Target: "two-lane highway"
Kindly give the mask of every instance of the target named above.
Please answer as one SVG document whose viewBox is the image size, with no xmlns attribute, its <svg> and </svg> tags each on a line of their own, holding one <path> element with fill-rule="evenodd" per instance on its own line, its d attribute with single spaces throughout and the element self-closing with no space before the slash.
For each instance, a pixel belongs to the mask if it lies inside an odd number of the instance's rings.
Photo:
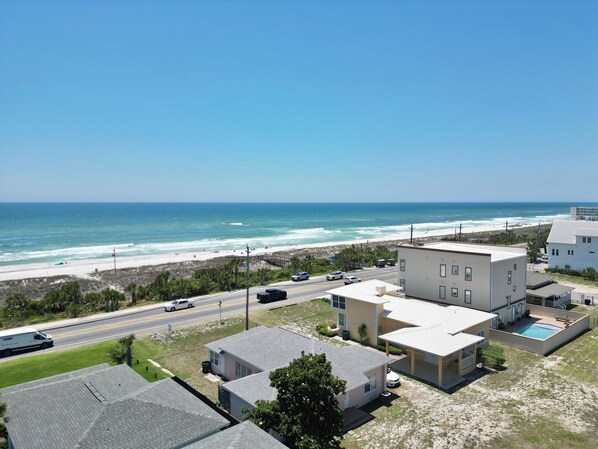
<svg viewBox="0 0 598 449">
<path fill-rule="evenodd" d="M 244 290 L 190 298 L 195 307 L 174 312 L 164 312 L 163 304 L 154 308 L 136 311 L 132 309 L 122 312 L 117 312 L 100 316 L 91 320 L 82 319 L 65 325 L 60 323 L 46 323 L 37 327 L 51 334 L 55 342 L 55 349 L 32 352 L 26 355 L 34 355 L 44 352 L 73 347 L 116 338 L 133 333 L 138 334 L 150 333 L 156 331 L 165 334 L 168 323 L 172 324 L 175 329 L 183 325 L 190 325 L 219 317 L 219 301 L 222 301 L 222 316 L 244 314 L 246 295 Z M 276 307 L 326 296 L 326 291 L 344 284 L 342 280 L 326 281 L 324 276 L 318 276 L 306 281 L 297 282 L 287 281 L 276 286 L 288 292 L 288 300 L 269 304 L 259 304 L 256 299 L 256 293 L 266 287 L 250 287 L 249 305 L 251 310 Z M 398 267 L 386 267 L 388 268 L 367 270 L 348 274 L 354 274 L 363 280 L 378 279 L 395 283 L 398 279 Z M 15 357 L 0 358 L 1 362 Z"/>
</svg>

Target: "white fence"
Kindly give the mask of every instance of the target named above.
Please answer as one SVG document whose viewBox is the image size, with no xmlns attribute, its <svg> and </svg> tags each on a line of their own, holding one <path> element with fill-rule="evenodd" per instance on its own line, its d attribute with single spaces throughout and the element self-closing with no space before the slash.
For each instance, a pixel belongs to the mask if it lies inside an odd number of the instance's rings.
<svg viewBox="0 0 598 449">
<path fill-rule="evenodd" d="M 585 294 L 572 291 L 571 294 L 571 299 L 572 303 L 575 303 L 585 305 L 594 306 L 598 306 L 598 296 Z"/>
</svg>

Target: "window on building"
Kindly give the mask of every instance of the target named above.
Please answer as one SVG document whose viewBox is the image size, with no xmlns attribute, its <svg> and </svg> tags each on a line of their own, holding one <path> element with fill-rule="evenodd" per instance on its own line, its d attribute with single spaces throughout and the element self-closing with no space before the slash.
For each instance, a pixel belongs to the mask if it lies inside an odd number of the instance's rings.
<svg viewBox="0 0 598 449">
<path fill-rule="evenodd" d="M 399 281 L 399 285 L 403 290 L 404 293 L 405 289 L 405 279 L 400 279 Z"/>
<path fill-rule="evenodd" d="M 341 313 L 339 313 L 338 316 L 338 326 L 341 327 L 345 327 L 346 325 L 346 318 L 345 314 Z"/>
<path fill-rule="evenodd" d="M 556 256 L 559 256 L 559 249 L 556 249 Z"/>
<path fill-rule="evenodd" d="M 345 297 L 336 295 L 332 295 L 332 307 L 335 308 L 345 310 L 346 306 L 345 305 Z"/>
<path fill-rule="evenodd" d="M 252 374 L 252 370 L 246 366 L 237 362 L 235 362 L 235 374 L 236 378 L 240 378 L 248 376 Z"/>
<path fill-rule="evenodd" d="M 591 237 L 588 237 L 587 241 L 588 239 L 588 243 L 592 243 L 592 241 Z"/>
<path fill-rule="evenodd" d="M 574 250 L 571 250 L 571 255 L 574 255 Z"/>
<path fill-rule="evenodd" d="M 446 287 L 444 286 L 439 286 L 439 298 L 442 299 L 446 299 Z"/>
<path fill-rule="evenodd" d="M 452 268 L 452 275 L 458 275 L 459 273 L 459 267 L 455 265 L 453 265 Z"/>
<path fill-rule="evenodd" d="M 406 270 L 406 260 L 404 259 L 400 259 L 400 271 L 405 272 Z"/>
<path fill-rule="evenodd" d="M 555 254 L 555 250 L 553 247 L 552 252 L 552 256 L 556 255 Z"/>
<path fill-rule="evenodd" d="M 482 340 L 476 343 L 477 347 L 479 347 L 483 345 L 487 342 L 485 335 L 485 330 L 483 329 L 476 333 L 476 335 L 484 338 L 484 340 Z"/>
<path fill-rule="evenodd" d="M 368 383 L 366 383 L 364 387 L 364 391 L 365 393 L 369 393 L 375 391 L 376 387 L 376 375 L 370 375 L 372 376 L 368 376 Z"/>
<path fill-rule="evenodd" d="M 451 296 L 454 297 L 458 297 L 458 288 L 454 287 L 452 287 L 451 290 Z"/>
<path fill-rule="evenodd" d="M 212 365 L 216 366 L 220 366 L 220 354 L 217 353 L 213 351 L 210 351 L 210 361 Z"/>
<path fill-rule="evenodd" d="M 440 264 L 440 277 L 446 277 L 446 265 L 444 264 Z"/>
<path fill-rule="evenodd" d="M 466 267 L 465 270 L 465 280 L 468 281 L 472 281 L 472 268 L 470 267 Z"/>
<path fill-rule="evenodd" d="M 508 283 L 509 286 L 512 282 L 512 272 L 510 271 L 508 271 L 507 279 Z"/>
<path fill-rule="evenodd" d="M 464 293 L 464 300 L 466 304 L 471 304 L 472 300 L 471 290 L 465 290 Z"/>
<path fill-rule="evenodd" d="M 507 301 L 507 308 L 510 308 L 511 306 L 511 297 L 510 295 L 506 297 Z"/>
<path fill-rule="evenodd" d="M 514 270 L 517 270 L 517 264 L 514 264 Z"/>
<path fill-rule="evenodd" d="M 586 243 L 586 237 L 582 237 L 582 243 Z"/>
</svg>

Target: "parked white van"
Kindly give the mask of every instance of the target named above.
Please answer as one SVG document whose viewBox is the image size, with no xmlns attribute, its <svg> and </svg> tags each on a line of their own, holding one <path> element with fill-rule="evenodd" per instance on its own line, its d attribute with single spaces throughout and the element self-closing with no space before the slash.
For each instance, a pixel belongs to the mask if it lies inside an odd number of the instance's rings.
<svg viewBox="0 0 598 449">
<path fill-rule="evenodd" d="M 0 330 L 0 355 L 8 356 L 15 351 L 36 348 L 46 349 L 54 345 L 52 336 L 39 331 L 37 329 L 30 327 L 23 327 L 14 329 Z"/>
</svg>

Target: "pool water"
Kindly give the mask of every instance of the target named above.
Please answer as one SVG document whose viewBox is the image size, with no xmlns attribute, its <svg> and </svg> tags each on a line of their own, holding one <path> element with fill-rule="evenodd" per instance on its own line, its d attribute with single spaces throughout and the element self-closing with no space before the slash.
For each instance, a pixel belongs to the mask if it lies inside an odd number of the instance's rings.
<svg viewBox="0 0 598 449">
<path fill-rule="evenodd" d="M 525 336 L 540 339 L 545 339 L 552 335 L 560 330 L 559 327 L 547 324 L 529 324 L 523 328 L 516 331 L 518 333 Z"/>
</svg>

